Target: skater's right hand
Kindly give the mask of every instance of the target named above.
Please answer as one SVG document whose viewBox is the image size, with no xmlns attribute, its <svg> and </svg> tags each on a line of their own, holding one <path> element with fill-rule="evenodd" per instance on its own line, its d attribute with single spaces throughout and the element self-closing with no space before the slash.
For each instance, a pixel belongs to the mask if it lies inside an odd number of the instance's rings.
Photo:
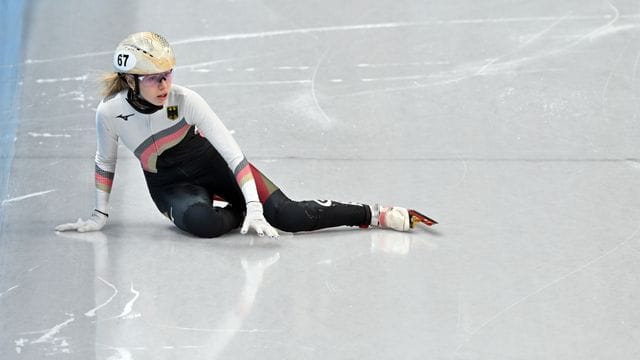
<svg viewBox="0 0 640 360">
<path fill-rule="evenodd" d="M 247 234 L 248 230 L 251 228 L 255 229 L 258 235 L 262 236 L 266 235 L 272 238 L 279 238 L 278 232 L 268 223 L 263 214 L 263 208 L 261 203 L 256 201 L 252 201 L 247 204 L 247 210 L 245 218 L 243 224 L 241 228 L 241 234 Z"/>
<path fill-rule="evenodd" d="M 68 223 L 59 225 L 55 227 L 55 231 L 73 231 L 82 232 L 97 231 L 102 229 L 106 223 L 108 216 L 104 214 L 97 211 L 93 211 L 92 215 L 86 221 L 80 218 L 74 223 Z"/>
</svg>

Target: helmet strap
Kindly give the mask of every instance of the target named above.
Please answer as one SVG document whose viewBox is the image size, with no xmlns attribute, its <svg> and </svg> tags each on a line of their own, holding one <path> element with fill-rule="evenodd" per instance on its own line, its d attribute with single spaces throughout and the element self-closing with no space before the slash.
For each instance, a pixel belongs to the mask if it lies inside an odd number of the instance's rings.
<svg viewBox="0 0 640 360">
<path fill-rule="evenodd" d="M 134 92 L 136 96 L 141 97 L 140 92 L 140 82 L 139 75 L 134 75 L 135 87 Z"/>
</svg>

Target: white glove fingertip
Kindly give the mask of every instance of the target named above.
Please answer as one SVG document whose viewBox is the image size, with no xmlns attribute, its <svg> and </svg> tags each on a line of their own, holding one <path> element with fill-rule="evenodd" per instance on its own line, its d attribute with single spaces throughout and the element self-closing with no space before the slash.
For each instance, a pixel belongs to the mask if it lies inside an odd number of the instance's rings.
<svg viewBox="0 0 640 360">
<path fill-rule="evenodd" d="M 261 222 L 260 226 L 259 224 L 259 230 L 261 234 L 260 236 L 262 236 L 266 235 L 270 236 L 269 226 L 264 222 Z"/>
<path fill-rule="evenodd" d="M 279 234 L 278 232 L 273 226 L 269 225 L 267 231 L 268 229 L 269 236 L 273 238 L 279 238 Z"/>
<path fill-rule="evenodd" d="M 75 224 L 71 223 L 66 223 L 68 224 L 62 224 L 55 227 L 55 230 L 58 231 L 66 231 L 74 229 L 75 225 L 74 227 Z"/>
</svg>

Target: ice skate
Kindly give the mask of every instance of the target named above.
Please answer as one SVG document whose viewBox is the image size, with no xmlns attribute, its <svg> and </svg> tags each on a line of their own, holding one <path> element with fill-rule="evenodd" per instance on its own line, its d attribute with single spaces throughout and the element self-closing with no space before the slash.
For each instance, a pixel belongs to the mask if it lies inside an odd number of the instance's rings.
<svg viewBox="0 0 640 360">
<path fill-rule="evenodd" d="M 438 223 L 436 221 L 417 211 L 396 206 L 391 206 L 387 207 L 377 204 L 372 207 L 372 221 L 371 225 L 381 228 L 388 228 L 398 231 L 405 232 L 415 227 L 415 224 L 422 223 L 428 226 L 431 226 Z"/>
</svg>

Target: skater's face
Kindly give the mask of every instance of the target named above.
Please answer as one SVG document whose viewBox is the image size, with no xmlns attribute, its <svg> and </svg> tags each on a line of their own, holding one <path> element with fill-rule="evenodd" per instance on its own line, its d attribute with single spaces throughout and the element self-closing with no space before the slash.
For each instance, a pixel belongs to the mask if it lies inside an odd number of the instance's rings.
<svg viewBox="0 0 640 360">
<path fill-rule="evenodd" d="M 143 98 L 154 105 L 161 106 L 166 102 L 172 83 L 172 69 L 162 73 L 139 76 L 139 81 L 140 93 Z"/>
</svg>

